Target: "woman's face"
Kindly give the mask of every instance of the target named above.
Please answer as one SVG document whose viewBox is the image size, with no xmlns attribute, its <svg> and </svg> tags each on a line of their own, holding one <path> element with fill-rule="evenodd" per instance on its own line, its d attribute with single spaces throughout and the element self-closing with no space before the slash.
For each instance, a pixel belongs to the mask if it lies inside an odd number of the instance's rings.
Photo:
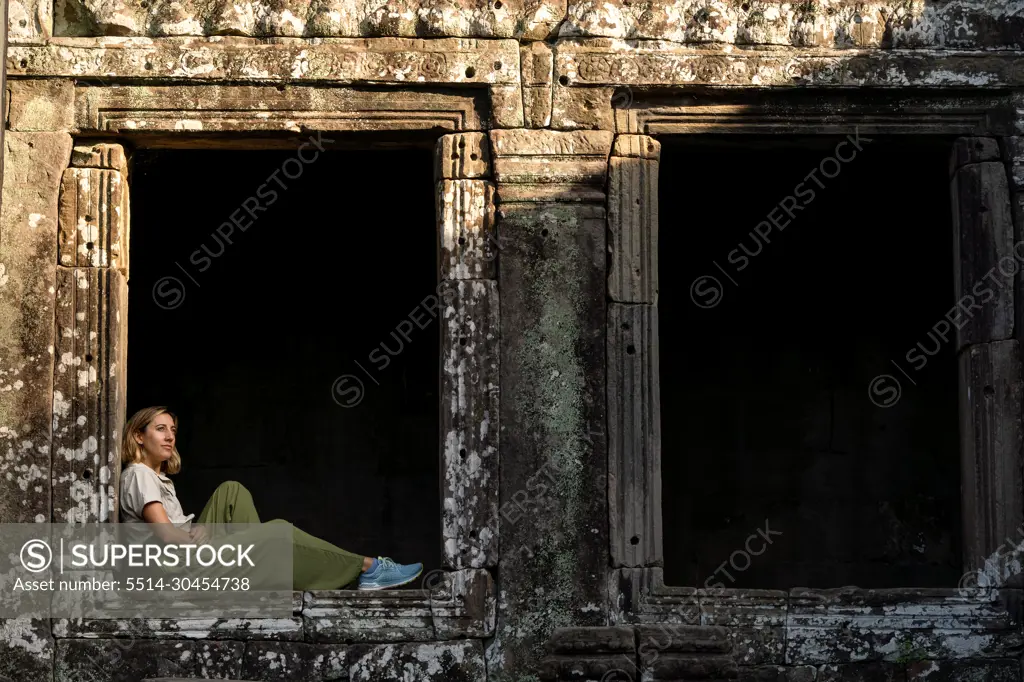
<svg viewBox="0 0 1024 682">
<path fill-rule="evenodd" d="M 148 460 L 160 462 L 169 460 L 173 454 L 176 436 L 176 429 L 173 418 L 168 414 L 164 413 L 157 416 L 148 424 L 142 434 L 136 434 L 135 439 L 142 447 Z"/>
</svg>

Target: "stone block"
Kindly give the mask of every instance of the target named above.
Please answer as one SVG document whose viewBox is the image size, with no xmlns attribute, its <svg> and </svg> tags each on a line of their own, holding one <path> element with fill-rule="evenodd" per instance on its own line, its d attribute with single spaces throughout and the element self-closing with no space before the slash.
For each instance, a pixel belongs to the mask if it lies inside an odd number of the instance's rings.
<svg viewBox="0 0 1024 682">
<path fill-rule="evenodd" d="M 435 639 L 429 592 L 422 589 L 396 589 L 385 592 L 345 591 L 311 591 L 305 593 L 302 615 L 305 628 L 305 640 L 316 643 L 349 643 L 403 641 L 427 641 Z"/>
<path fill-rule="evenodd" d="M 432 584 L 427 585 L 430 589 L 430 604 L 435 633 L 438 639 L 479 638 L 491 636 L 494 632 L 496 613 L 496 600 L 495 583 L 489 571 L 481 569 L 472 569 L 449 572 L 438 571 Z"/>
<path fill-rule="evenodd" d="M 265 681 L 291 681 L 316 682 L 341 679 L 346 676 L 354 657 L 368 650 L 368 646 L 352 645 L 354 646 L 314 644 L 298 642 L 251 641 L 246 643 L 238 674 L 241 678 Z"/>
<path fill-rule="evenodd" d="M 8 129 L 14 131 L 68 131 L 74 126 L 74 82 L 69 80 L 14 80 L 8 82 L 9 107 L 8 112 Z"/>
<path fill-rule="evenodd" d="M 611 300 L 624 303 L 656 303 L 658 292 L 658 159 L 661 144 L 649 136 L 619 135 L 609 164 L 608 195 L 609 234 L 611 238 L 608 289 Z"/>
<path fill-rule="evenodd" d="M 69 168 L 64 172 L 60 202 L 58 258 L 60 265 L 86 267 L 112 267 L 126 272 L 128 228 L 126 209 L 128 188 L 120 172 L 111 170 L 92 168 Z"/>
<path fill-rule="evenodd" d="M 872 662 L 870 663 L 827 665 L 819 667 L 817 677 L 817 682 L 903 682 L 903 668 L 902 664 L 883 662 Z"/>
<path fill-rule="evenodd" d="M 204 642 L 161 640 L 84 639 L 80 640 L 57 640 L 54 682 L 75 682 L 98 679 L 108 682 L 138 682 L 147 678 L 237 679 L 244 646 L 242 642 L 212 641 Z"/>
</svg>

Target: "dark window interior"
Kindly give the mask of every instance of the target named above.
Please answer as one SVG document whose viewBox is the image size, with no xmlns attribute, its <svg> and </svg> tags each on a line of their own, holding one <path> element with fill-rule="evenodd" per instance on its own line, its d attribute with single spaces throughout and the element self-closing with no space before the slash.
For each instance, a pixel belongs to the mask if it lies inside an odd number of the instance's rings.
<svg viewBox="0 0 1024 682">
<path fill-rule="evenodd" d="M 875 137 L 831 179 L 817 172 L 823 188 L 806 178 L 843 138 L 729 137 L 664 141 L 660 179 L 660 350 L 663 512 L 666 583 L 676 585 L 751 588 L 953 586 L 960 575 L 960 490 L 956 356 L 953 341 L 936 343 L 927 334 L 954 304 L 952 227 L 947 168 L 951 139 Z M 750 233 L 801 182 L 816 192 L 781 231 L 773 226 L 766 240 Z M 884 409 L 870 401 L 868 386 L 880 374 L 892 374 L 902 383 L 900 399 Z M 922 368 L 906 358 L 919 342 L 931 354 Z M 771 545 L 759 537 L 767 522 Z M 848 159 L 854 148 L 845 146 L 839 152 Z"/>
<path fill-rule="evenodd" d="M 397 325 L 437 287 L 436 234 L 430 150 L 329 151 L 297 170 L 294 151 L 137 150 L 131 175 L 132 217 L 129 329 L 128 413 L 152 404 L 168 405 L 180 418 L 178 446 L 184 467 L 174 479 L 185 511 L 197 513 L 220 481 L 237 479 L 251 490 L 262 520 L 281 518 L 357 554 L 391 556 L 401 562 L 423 562 L 427 571 L 440 565 L 440 518 L 438 437 L 439 331 L 436 314 L 425 329 L 393 337 Z M 344 408 L 334 400 L 334 381 L 344 375 L 356 375 L 365 387 L 359 404 Z M 218 241 L 215 230 L 237 210 L 246 228 Z M 253 197 L 259 204 L 253 223 L 242 204 Z M 339 396 L 349 404 L 356 400 L 351 379 Z M 277 173 L 287 189 L 267 178 Z"/>
</svg>

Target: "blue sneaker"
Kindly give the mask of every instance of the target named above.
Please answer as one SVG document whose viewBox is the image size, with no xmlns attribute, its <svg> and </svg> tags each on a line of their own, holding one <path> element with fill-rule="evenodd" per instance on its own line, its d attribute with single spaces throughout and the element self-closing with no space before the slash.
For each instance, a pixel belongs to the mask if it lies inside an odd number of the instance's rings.
<svg viewBox="0 0 1024 682">
<path fill-rule="evenodd" d="M 419 563 L 405 565 L 399 564 L 386 557 L 377 557 L 377 563 L 375 567 L 362 573 L 359 578 L 358 590 L 380 590 L 405 585 L 415 580 L 422 571 L 423 565 Z"/>
</svg>

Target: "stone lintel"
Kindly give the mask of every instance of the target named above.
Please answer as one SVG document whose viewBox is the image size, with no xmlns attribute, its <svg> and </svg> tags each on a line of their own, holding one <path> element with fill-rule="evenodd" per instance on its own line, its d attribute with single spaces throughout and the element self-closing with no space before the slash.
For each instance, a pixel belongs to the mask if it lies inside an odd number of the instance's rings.
<svg viewBox="0 0 1024 682">
<path fill-rule="evenodd" d="M 382 38 L 349 38 L 327 39 L 315 46 L 302 39 L 284 40 L 271 44 L 252 38 L 226 37 L 209 39 L 173 38 L 57 38 L 42 46 L 12 46 L 7 53 L 8 77 L 68 77 L 104 80 L 116 75 L 119 81 L 143 80 L 155 83 L 163 79 L 187 79 L 192 82 L 265 82 L 269 81 L 349 83 L 393 83 L 421 86 L 436 84 L 481 85 L 519 85 L 519 43 L 513 40 Z"/>
</svg>

